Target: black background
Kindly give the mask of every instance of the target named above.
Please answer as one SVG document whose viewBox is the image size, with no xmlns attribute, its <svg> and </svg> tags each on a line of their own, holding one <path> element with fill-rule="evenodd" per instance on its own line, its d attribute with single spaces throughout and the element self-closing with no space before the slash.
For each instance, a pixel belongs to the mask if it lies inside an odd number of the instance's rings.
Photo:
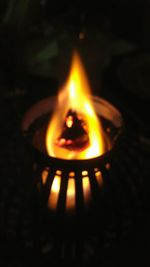
<svg viewBox="0 0 150 267">
<path fill-rule="evenodd" d="M 126 122 L 130 124 L 132 132 L 136 133 L 137 137 L 143 138 L 145 142 L 141 144 L 149 156 L 150 145 L 149 142 L 149 105 L 150 103 L 149 92 L 141 92 L 137 94 L 129 89 L 124 87 L 119 79 L 117 70 L 124 59 L 138 55 L 146 55 L 149 59 L 150 29 L 150 21 L 149 17 L 150 9 L 150 1 L 146 0 L 122 1 L 117 0 L 105 1 L 77 1 L 73 2 L 67 1 L 31 1 L 25 13 L 22 8 L 15 6 L 16 10 L 12 14 L 5 22 L 4 18 L 10 4 L 10 2 L 0 0 L 0 92 L 0 102 L 1 162 L 1 171 L 0 180 L 2 193 L 4 186 L 4 178 L 7 173 L 8 158 L 11 157 L 10 148 L 14 141 L 12 137 L 19 136 L 21 120 L 24 113 L 31 104 L 46 96 L 56 94 L 58 90 L 58 84 L 62 82 L 61 78 L 61 66 L 48 76 L 29 70 L 26 64 L 26 44 L 30 44 L 31 40 L 37 40 L 42 38 L 48 40 L 52 37 L 51 33 L 45 34 L 47 25 L 51 24 L 59 39 L 59 32 L 65 31 L 76 35 L 83 29 L 90 33 L 96 30 L 103 35 L 107 45 L 103 59 L 103 65 L 99 71 L 96 64 L 93 70 L 87 68 L 89 72 L 91 71 L 91 79 L 95 87 L 93 90 L 94 94 L 104 97 L 118 107 L 122 112 Z M 122 244 L 120 247 L 116 245 L 103 253 L 101 262 L 97 262 L 97 266 L 114 266 L 118 267 L 137 266 L 147 267 L 150 266 L 149 250 L 150 248 L 150 225 L 148 199 L 147 199 L 143 216 L 140 220 L 136 222 L 133 231 Z M 33 266 L 34 262 L 31 255 L 31 261 L 27 262 L 24 258 L 17 260 L 17 256 L 7 259 L 7 247 L 4 249 L 2 244 L 0 244 L 2 253 L 0 262 L 2 267 L 6 266 Z M 112 43 L 117 43 L 120 39 L 138 49 L 119 53 L 112 53 Z M 104 50 L 95 50 L 92 55 L 94 57 L 101 56 Z M 14 162 L 11 167 L 10 175 L 14 178 L 13 170 L 19 162 Z M 67 64 L 67 54 L 63 62 Z M 10 243 L 8 238 L 5 244 Z M 99 61 L 94 61 L 99 66 Z M 95 70 L 96 69 L 96 77 L 94 78 Z M 68 47 L 68 43 L 66 43 L 66 50 Z M 85 48 L 88 52 L 89 46 Z M 55 59 L 59 61 L 59 57 Z"/>
</svg>

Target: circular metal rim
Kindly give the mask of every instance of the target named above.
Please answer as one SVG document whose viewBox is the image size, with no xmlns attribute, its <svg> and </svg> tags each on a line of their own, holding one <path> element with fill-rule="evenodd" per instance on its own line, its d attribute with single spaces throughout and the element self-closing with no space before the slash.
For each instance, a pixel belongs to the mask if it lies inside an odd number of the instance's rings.
<svg viewBox="0 0 150 267">
<path fill-rule="evenodd" d="M 115 124 L 115 125 L 118 130 L 118 134 L 114 143 L 113 147 L 100 156 L 88 159 L 79 159 L 81 160 L 75 159 L 63 159 L 55 157 L 49 156 L 50 155 L 44 153 L 35 147 L 30 143 L 28 142 L 27 138 L 29 129 L 32 124 L 36 119 L 54 109 L 54 108 L 56 101 L 56 96 L 51 96 L 53 97 L 49 97 L 45 98 L 38 102 L 33 105 L 25 114 L 22 121 L 21 130 L 26 141 L 29 146 L 30 146 L 31 150 L 34 154 L 35 159 L 42 164 L 47 165 L 53 164 L 57 166 L 57 168 L 62 167 L 71 170 L 75 168 L 75 166 L 82 169 L 88 167 L 89 162 L 91 167 L 92 166 L 97 166 L 97 163 L 101 165 L 107 163 L 115 149 L 116 145 L 118 142 L 119 137 L 121 137 L 123 132 L 124 124 L 122 116 L 118 109 L 106 100 L 102 98 L 95 96 L 90 97 L 97 111 L 99 105 L 102 104 L 106 109 L 106 118 L 112 122 L 112 119 Z"/>
</svg>

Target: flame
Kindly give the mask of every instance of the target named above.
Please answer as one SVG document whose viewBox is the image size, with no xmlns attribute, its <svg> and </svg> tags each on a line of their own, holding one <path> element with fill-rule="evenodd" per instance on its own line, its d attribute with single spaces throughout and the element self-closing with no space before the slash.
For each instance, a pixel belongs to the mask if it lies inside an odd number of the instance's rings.
<svg viewBox="0 0 150 267">
<path fill-rule="evenodd" d="M 71 70 L 68 78 L 66 82 L 59 92 L 58 97 L 58 102 L 56 105 L 56 109 L 49 123 L 46 135 L 46 145 L 47 151 L 50 156 L 55 157 L 66 159 L 87 159 L 99 156 L 104 153 L 104 149 L 103 132 L 100 122 L 95 113 L 94 108 L 90 100 L 90 86 L 83 67 L 78 54 L 74 52 L 72 60 Z M 61 134 L 65 119 L 67 113 L 70 109 L 76 112 L 79 116 L 84 117 L 88 131 L 89 142 L 89 146 L 82 151 L 78 151 L 70 150 L 66 148 L 62 147 L 58 147 L 55 142 L 57 138 Z M 72 127 L 72 118 L 68 117 L 67 121 L 67 125 L 69 128 Z M 63 142 L 63 138 L 61 141 Z"/>
</svg>

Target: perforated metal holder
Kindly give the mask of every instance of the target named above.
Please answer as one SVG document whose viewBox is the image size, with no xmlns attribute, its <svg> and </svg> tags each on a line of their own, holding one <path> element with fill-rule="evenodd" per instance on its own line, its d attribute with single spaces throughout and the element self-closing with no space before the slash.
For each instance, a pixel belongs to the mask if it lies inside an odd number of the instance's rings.
<svg viewBox="0 0 150 267">
<path fill-rule="evenodd" d="M 109 182 L 109 171 L 111 167 L 111 159 L 115 155 L 118 142 L 122 135 L 123 125 L 122 116 L 118 110 L 105 100 L 97 97 L 92 97 L 92 101 L 95 107 L 97 114 L 101 119 L 106 137 L 106 142 L 111 143 L 111 145 L 106 153 L 98 157 L 84 160 L 68 160 L 51 157 L 47 155 L 44 145 L 43 137 L 46 135 L 41 130 L 46 123 L 50 113 L 52 112 L 55 106 L 55 98 L 50 97 L 42 100 L 36 104 L 25 114 L 22 125 L 22 130 L 25 137 L 35 158 L 34 172 L 34 176 L 36 187 L 38 190 L 38 198 L 39 198 L 42 210 L 46 212 L 51 221 L 58 222 L 60 218 L 62 223 L 68 221 L 74 223 L 97 223 L 97 219 L 100 218 L 101 222 L 105 212 L 106 205 L 107 200 L 107 196 L 105 188 Z M 51 190 L 56 176 L 60 183 L 60 189 L 56 198 L 55 208 L 51 208 Z M 74 183 L 75 193 L 74 208 L 69 207 L 69 202 L 67 202 L 67 187 L 70 182 Z M 36 140 L 36 145 L 33 141 L 36 132 L 39 139 Z M 84 191 L 84 183 L 88 184 L 88 191 Z"/>
</svg>

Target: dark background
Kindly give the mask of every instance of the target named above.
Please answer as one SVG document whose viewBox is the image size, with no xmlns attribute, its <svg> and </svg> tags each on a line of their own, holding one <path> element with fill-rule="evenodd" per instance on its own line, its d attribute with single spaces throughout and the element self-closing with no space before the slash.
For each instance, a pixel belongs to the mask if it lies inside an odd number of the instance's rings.
<svg viewBox="0 0 150 267">
<path fill-rule="evenodd" d="M 20 135 L 20 126 L 23 114 L 32 103 L 47 96 L 56 94 L 59 86 L 64 80 L 68 72 L 70 55 L 73 47 L 77 46 L 80 52 L 90 79 L 93 93 L 106 98 L 118 107 L 122 112 L 125 122 L 129 124 L 131 131 L 135 133 L 143 148 L 149 156 L 150 146 L 149 135 L 150 129 L 149 116 L 150 94 L 150 55 L 149 51 L 150 39 L 150 0 L 133 0 L 89 1 L 64 1 L 34 0 L 27 1 L 19 0 L 0 0 L 0 115 L 1 173 L 0 177 L 1 185 L 1 193 L 7 186 L 7 177 L 11 176 L 18 161 L 12 162 L 13 153 L 11 154 L 11 149 L 18 151 L 16 140 Z M 136 224 L 131 238 L 129 237 L 120 247 L 116 246 L 111 249 L 102 256 L 102 262 L 96 266 L 139 266 L 146 267 L 150 266 L 149 252 L 150 246 L 149 213 L 147 208 L 142 218 Z M 26 259 L 17 259 L 15 252 L 8 261 L 7 256 L 7 243 L 11 241 L 2 234 L 3 246 L 0 241 L 1 252 L 0 257 L 1 266 L 30 266 L 32 262 L 28 263 Z M 2 218 L 8 212 L 1 194 L 0 201 L 3 209 Z M 80 32 L 84 33 L 84 39 L 80 40 L 79 36 Z M 6 194 L 9 200 L 9 191 L 6 189 Z M 1 228 L 1 233 L 7 230 Z M 6 171 L 10 165 L 10 172 Z M 6 185 L 3 179 L 6 178 Z"/>
<path fill-rule="evenodd" d="M 148 0 L 140 1 L 108 1 L 94 1 L 88 3 L 85 1 L 75 1 L 77 2 L 63 1 L 20 1 L 11 0 L 9 1 L 0 1 L 0 36 L 1 40 L 0 45 L 0 82 L 2 86 L 7 87 L 10 91 L 15 93 L 15 87 L 25 91 L 21 93 L 31 97 L 35 92 L 34 101 L 37 96 L 42 97 L 49 94 L 55 94 L 56 90 L 52 91 L 56 84 L 63 82 L 68 72 L 68 60 L 73 47 L 78 47 L 80 51 L 92 85 L 93 93 L 101 95 L 106 94 L 106 90 L 102 84 L 102 80 L 105 70 L 112 67 L 118 75 L 119 86 L 127 88 L 118 89 L 117 95 L 125 93 L 124 101 L 128 101 L 128 110 L 139 115 L 141 122 L 146 119 L 146 124 L 143 129 L 147 128 L 147 116 L 150 96 L 149 89 L 149 27 L 150 21 L 149 16 L 150 4 Z M 80 42 L 78 37 L 80 32 L 85 32 L 85 38 Z M 130 57 L 127 63 L 131 66 L 127 73 L 128 66 L 124 62 L 124 58 Z M 114 95 L 110 88 L 107 96 Z M 131 100 L 131 96 L 128 97 L 128 93 L 132 94 L 134 100 Z M 110 77 L 105 79 L 104 83 L 109 82 Z M 141 70 L 141 78 L 136 78 Z M 132 54 L 139 54 L 136 56 L 132 58 Z M 133 78 L 128 74 L 133 72 Z M 118 73 L 121 65 L 121 73 Z M 2 88 L 2 94 L 5 94 Z M 120 63 L 123 62 L 123 67 Z"/>
</svg>

